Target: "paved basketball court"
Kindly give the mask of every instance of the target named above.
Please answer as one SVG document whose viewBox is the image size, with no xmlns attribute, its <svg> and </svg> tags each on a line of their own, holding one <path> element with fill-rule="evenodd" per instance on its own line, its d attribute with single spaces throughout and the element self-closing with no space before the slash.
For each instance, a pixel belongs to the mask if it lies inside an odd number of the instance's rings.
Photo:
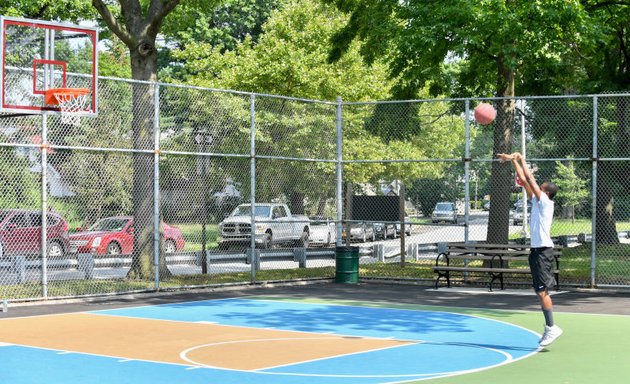
<svg viewBox="0 0 630 384">
<path fill-rule="evenodd" d="M 557 321 L 566 332 L 556 343 L 546 349 L 538 349 L 537 342 L 542 324 L 535 297 L 526 290 L 488 293 L 480 289 L 429 289 L 420 286 L 371 284 L 345 285 L 324 283 L 311 285 L 131 296 L 41 305 L 12 305 L 7 313 L 0 314 L 0 370 L 10 383 L 36 383 L 45 377 L 48 383 L 82 382 L 119 383 L 205 383 L 209 382 L 306 383 L 396 383 L 400 382 L 481 383 L 508 379 L 513 383 L 545 382 L 556 383 L 624 382 L 627 377 L 630 312 L 630 295 L 621 293 L 563 292 L 554 294 Z"/>
</svg>

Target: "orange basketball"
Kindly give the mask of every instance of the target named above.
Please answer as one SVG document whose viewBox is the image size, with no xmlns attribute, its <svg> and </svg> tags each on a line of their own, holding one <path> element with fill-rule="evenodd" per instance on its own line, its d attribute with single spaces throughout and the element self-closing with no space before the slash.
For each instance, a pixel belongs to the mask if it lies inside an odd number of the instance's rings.
<svg viewBox="0 0 630 384">
<path fill-rule="evenodd" d="M 493 122 L 496 116 L 496 111 L 494 107 L 490 104 L 486 103 L 480 103 L 474 110 L 474 115 L 475 119 L 479 124 L 483 125 L 487 125 Z"/>
</svg>

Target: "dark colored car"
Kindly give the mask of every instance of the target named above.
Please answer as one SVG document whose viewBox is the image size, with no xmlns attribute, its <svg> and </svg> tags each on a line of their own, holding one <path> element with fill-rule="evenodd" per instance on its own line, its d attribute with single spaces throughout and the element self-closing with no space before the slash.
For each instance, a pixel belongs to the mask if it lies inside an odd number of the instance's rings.
<svg viewBox="0 0 630 384">
<path fill-rule="evenodd" d="M 376 234 L 376 238 L 381 239 L 395 238 L 397 235 L 397 229 L 395 223 L 374 223 L 374 230 Z"/>
<path fill-rule="evenodd" d="M 82 253 L 93 253 L 97 255 L 113 255 L 122 254 L 127 255 L 133 253 L 134 237 L 134 233 L 133 218 L 129 216 L 107 217 L 98 221 L 85 231 L 81 231 L 70 235 L 70 242 L 73 252 Z M 180 229 L 162 222 L 162 228 L 164 235 L 164 248 L 166 253 L 172 253 L 180 250 L 184 248 L 185 243 Z"/>
<path fill-rule="evenodd" d="M 42 211 L 19 209 L 2 209 L 0 212 L 0 257 L 12 255 L 41 255 L 42 221 Z M 52 212 L 46 213 L 47 223 L 47 257 L 60 257 L 65 255 L 70 249 L 68 231 L 68 224 L 59 214 Z"/>
</svg>

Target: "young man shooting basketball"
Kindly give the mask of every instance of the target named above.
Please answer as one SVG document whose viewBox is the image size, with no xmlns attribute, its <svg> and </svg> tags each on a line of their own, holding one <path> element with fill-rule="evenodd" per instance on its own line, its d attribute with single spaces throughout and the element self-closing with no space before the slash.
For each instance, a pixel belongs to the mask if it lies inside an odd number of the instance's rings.
<svg viewBox="0 0 630 384">
<path fill-rule="evenodd" d="M 556 185 L 550 182 L 544 182 L 539 186 L 536 181 L 524 158 L 519 152 L 511 154 L 499 154 L 498 157 L 502 162 L 511 160 L 518 176 L 532 201 L 530 225 L 531 239 L 531 249 L 529 257 L 529 263 L 533 280 L 533 287 L 539 299 L 542 311 L 545 318 L 545 326 L 544 333 L 539 343 L 543 347 L 550 345 L 562 334 L 561 328 L 554 324 L 553 315 L 553 304 L 548 290 L 555 285 L 553 270 L 554 259 L 553 252 L 553 243 L 550 233 L 554 210 L 554 204 L 553 199 L 558 189 Z"/>
</svg>

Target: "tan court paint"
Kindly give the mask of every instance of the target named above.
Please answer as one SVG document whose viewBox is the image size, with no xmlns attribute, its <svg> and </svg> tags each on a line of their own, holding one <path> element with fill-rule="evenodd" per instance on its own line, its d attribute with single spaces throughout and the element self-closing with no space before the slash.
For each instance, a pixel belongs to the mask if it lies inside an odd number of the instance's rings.
<svg viewBox="0 0 630 384">
<path fill-rule="evenodd" d="M 123 358 L 182 364 L 192 364 L 180 357 L 180 352 L 191 349 L 185 357 L 198 364 L 231 369 L 250 370 L 272 367 L 347 354 L 406 345 L 411 343 L 397 340 L 346 337 L 335 335 L 285 331 L 209 324 L 131 318 L 79 313 L 62 315 L 22 318 L 13 318 L 0 321 L 0 342 L 51 349 L 103 355 Z"/>
</svg>

